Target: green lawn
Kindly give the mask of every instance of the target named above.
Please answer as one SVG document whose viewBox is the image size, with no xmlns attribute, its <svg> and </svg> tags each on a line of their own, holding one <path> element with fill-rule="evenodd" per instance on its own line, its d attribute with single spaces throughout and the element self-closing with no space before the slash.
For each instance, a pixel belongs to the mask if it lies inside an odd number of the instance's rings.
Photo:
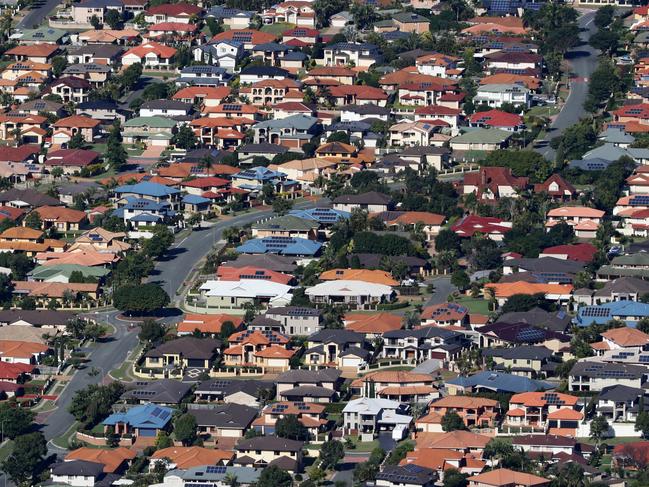
<svg viewBox="0 0 649 487">
<path fill-rule="evenodd" d="M 349 451 L 370 452 L 376 448 L 380 446 L 378 440 L 374 440 L 370 442 L 361 442 L 357 436 L 350 436 L 348 437 L 352 441 L 355 446 L 355 448 Z"/>
<path fill-rule="evenodd" d="M 13 448 L 13 440 L 6 440 L 8 441 L 4 442 L 0 448 L 0 462 L 4 461 L 12 452 Z"/>
<path fill-rule="evenodd" d="M 466 306 L 472 314 L 478 314 L 489 315 L 491 311 L 489 309 L 488 301 L 482 298 L 473 298 L 465 296 L 461 296 L 454 301 L 465 306 Z"/>
<path fill-rule="evenodd" d="M 552 116 L 558 114 L 560 110 L 557 106 L 534 106 L 524 115 L 528 116 L 547 117 Z"/>
<path fill-rule="evenodd" d="M 285 23 L 273 23 L 275 24 L 270 24 L 262 26 L 261 31 L 279 36 L 285 31 L 289 30 L 295 27 L 295 24 Z"/>
<path fill-rule="evenodd" d="M 75 436 L 79 422 L 75 421 L 66 432 L 62 435 L 52 440 L 52 443 L 56 446 L 63 449 L 67 449 L 69 447 L 71 439 Z"/>
</svg>

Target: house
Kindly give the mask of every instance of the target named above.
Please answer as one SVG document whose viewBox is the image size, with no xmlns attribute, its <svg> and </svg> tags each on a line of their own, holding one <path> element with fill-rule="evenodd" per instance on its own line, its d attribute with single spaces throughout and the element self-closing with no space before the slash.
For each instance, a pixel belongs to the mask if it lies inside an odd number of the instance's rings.
<svg viewBox="0 0 649 487">
<path fill-rule="evenodd" d="M 117 254 L 129 250 L 132 246 L 122 240 L 127 236 L 122 232 L 110 232 L 100 227 L 93 228 L 95 229 L 88 230 L 78 237 L 68 250 L 72 251 L 90 251 Z"/>
<path fill-rule="evenodd" d="M 465 174 L 462 183 L 462 190 L 463 194 L 475 194 L 478 199 L 483 200 L 496 200 L 503 197 L 518 197 L 518 192 L 524 190 L 528 185 L 529 179 L 525 177 L 517 177 L 513 175 L 510 168 L 502 167 L 481 167 L 477 173 L 471 173 Z"/>
<path fill-rule="evenodd" d="M 528 89 L 516 84 L 484 84 L 477 87 L 477 95 L 474 98 L 474 102 L 478 105 L 484 104 L 493 107 L 499 108 L 505 104 L 519 107 L 528 108 L 531 106 L 531 97 Z"/>
<path fill-rule="evenodd" d="M 262 11 L 261 17 L 264 24 L 283 23 L 291 24 L 301 27 L 315 27 L 315 11 L 309 1 L 284 1 Z"/>
<path fill-rule="evenodd" d="M 612 363 L 596 362 L 592 360 L 582 360 L 574 364 L 569 374 L 568 390 L 573 391 L 589 391 L 598 392 L 603 390 L 604 388 L 616 385 L 623 385 L 634 388 L 640 388 L 643 383 L 647 380 L 647 370 L 645 366 Z"/>
<path fill-rule="evenodd" d="M 469 315 L 469 309 L 462 305 L 455 303 L 441 303 L 424 307 L 420 316 L 422 326 L 433 325 L 437 327 L 454 326 L 461 327 L 468 323 Z"/>
<path fill-rule="evenodd" d="M 132 383 L 122 395 L 120 399 L 128 403 L 135 404 L 144 404 L 151 403 L 166 406 L 172 406 L 177 405 L 191 392 L 191 384 L 169 379 L 161 379 L 154 381 L 136 381 Z"/>
<path fill-rule="evenodd" d="M 90 93 L 93 87 L 89 81 L 75 76 L 65 76 L 54 81 L 48 88 L 51 94 L 59 96 L 64 103 L 72 102 L 75 103 L 83 103 L 88 101 Z"/>
<path fill-rule="evenodd" d="M 229 451 L 208 448 L 196 446 L 185 447 L 181 446 L 173 446 L 171 447 L 156 450 L 151 457 L 152 466 L 156 466 L 160 463 L 164 463 L 166 468 L 170 470 L 174 469 L 185 470 L 206 465 L 226 465 L 230 464 L 234 457 L 234 453 Z"/>
<path fill-rule="evenodd" d="M 486 361 L 491 361 L 493 364 L 492 370 L 504 371 L 534 379 L 547 375 L 553 375 L 557 362 L 550 361 L 554 353 L 544 346 L 525 345 L 524 342 L 515 344 L 511 347 L 499 348 L 489 348 L 484 350 L 483 355 Z M 529 328 L 535 332 L 540 328 L 534 327 Z M 503 328 L 507 328 L 507 324 L 502 323 Z M 497 338 L 501 338 L 503 334 L 499 333 Z M 520 328 L 515 325 L 515 329 Z"/>
<path fill-rule="evenodd" d="M 389 302 L 394 298 L 395 293 L 391 286 L 380 284 L 368 283 L 363 281 L 349 280 L 336 280 L 321 283 L 306 289 L 306 294 L 314 304 L 340 303 L 344 303 L 352 309 L 375 309 L 379 304 Z"/>
<path fill-rule="evenodd" d="M 259 268 L 250 266 L 238 268 L 222 265 L 217 268 L 217 272 L 216 272 L 218 280 L 235 281 L 246 279 L 254 279 L 265 280 L 286 285 L 294 283 L 295 279 L 294 276 L 284 274 L 267 269 Z"/>
<path fill-rule="evenodd" d="M 448 362 L 458 357 L 466 344 L 462 334 L 448 329 L 432 326 L 425 326 L 415 329 L 390 331 L 383 334 L 384 345 L 380 355 L 384 358 L 404 360 L 416 363 L 435 358 Z"/>
<path fill-rule="evenodd" d="M 279 322 L 282 327 L 282 332 L 290 336 L 307 336 L 315 333 L 321 330 L 322 324 L 322 310 L 311 308 L 292 306 L 274 307 L 268 309 L 264 316 L 269 319 Z"/>
<path fill-rule="evenodd" d="M 313 370 L 301 369 L 293 369 L 280 374 L 275 381 L 277 388 L 277 399 L 283 401 L 320 402 L 333 402 L 337 397 L 337 393 L 342 382 L 341 378 L 342 372 L 335 368 L 326 368 Z"/>
<path fill-rule="evenodd" d="M 262 281 L 251 279 L 244 279 L 235 281 L 221 281 L 207 280 L 200 288 L 201 297 L 199 300 L 203 307 L 236 314 L 245 314 L 244 303 L 252 303 L 258 306 L 264 306 L 270 303 L 287 304 L 290 300 L 291 286 L 274 282 Z"/>
<path fill-rule="evenodd" d="M 242 487 L 251 487 L 257 484 L 263 470 L 262 468 L 253 468 L 249 466 L 224 466 L 202 465 L 183 470 L 178 469 L 167 472 L 164 477 L 164 483 L 159 485 L 170 486 L 177 486 L 188 487 L 194 484 L 200 484 L 206 482 L 212 482 L 216 485 L 225 483 L 227 479 L 236 478 Z"/>
<path fill-rule="evenodd" d="M 188 117 L 193 110 L 193 108 L 191 104 L 180 101 L 164 99 L 165 100 L 156 100 L 146 101 L 141 105 L 139 113 L 140 117 L 153 117 L 158 116 L 174 118 L 175 117 Z"/>
<path fill-rule="evenodd" d="M 555 259 L 574 261 L 584 263 L 590 263 L 595 255 L 597 251 L 596 247 L 588 243 L 580 243 L 578 244 L 570 244 L 554 246 L 545 248 L 539 255 L 539 258 L 551 257 Z"/>
<path fill-rule="evenodd" d="M 180 199 L 180 190 L 160 184 L 144 181 L 134 184 L 119 186 L 113 190 L 117 198 L 124 199 L 128 197 L 149 200 L 158 203 L 169 203 L 175 209 L 178 207 Z"/>
<path fill-rule="evenodd" d="M 53 227 L 56 231 L 66 233 L 70 231 L 76 231 L 80 230 L 83 223 L 87 221 L 87 216 L 85 212 L 59 206 L 42 206 L 32 211 L 40 217 L 42 230 L 46 230 Z"/>
<path fill-rule="evenodd" d="M 103 472 L 107 474 L 120 474 L 125 472 L 132 460 L 136 457 L 137 453 L 133 450 L 123 447 L 108 449 L 101 449 L 90 447 L 82 447 L 73 450 L 65 456 L 65 462 L 78 461 L 85 461 L 99 464 L 103 466 Z"/>
<path fill-rule="evenodd" d="M 321 404 L 300 402 L 283 401 L 266 405 L 262 410 L 259 418 L 256 419 L 253 424 L 254 429 L 264 435 L 271 435 L 275 434 L 275 427 L 278 420 L 291 416 L 295 416 L 302 425 L 308 430 L 311 441 L 318 442 L 318 434 L 324 430 L 328 423 L 325 417 L 325 412 L 326 406 Z"/>
<path fill-rule="evenodd" d="M 90 462 L 82 460 L 73 460 L 53 464 L 50 470 L 52 481 L 57 483 L 74 486 L 90 486 L 94 485 L 104 478 L 104 467 L 101 463 Z"/>
<path fill-rule="evenodd" d="M 477 397 L 461 396 L 447 396 L 432 401 L 428 407 L 428 413 L 416 420 L 416 429 L 425 433 L 438 433 L 443 432 L 442 427 L 442 419 L 447 413 L 452 412 L 458 414 L 466 427 L 470 429 L 479 428 L 493 428 L 496 422 L 500 406 L 498 401 L 491 399 Z"/>
<path fill-rule="evenodd" d="M 40 343 L 12 340 L 0 340 L 0 361 L 13 364 L 38 364 L 48 351 L 50 346 Z"/>
<path fill-rule="evenodd" d="M 252 11 L 247 11 L 235 8 L 230 8 L 222 6 L 216 6 L 208 9 L 206 16 L 208 18 L 213 18 L 220 21 L 231 29 L 244 29 L 248 28 L 253 17 L 256 12 Z"/>
<path fill-rule="evenodd" d="M 377 46 L 369 43 L 358 43 L 344 42 L 326 46 L 324 50 L 324 60 L 325 66 L 354 66 L 360 68 L 368 68 L 374 64 L 381 61 L 382 57 Z"/>
<path fill-rule="evenodd" d="M 112 66 L 117 65 L 120 57 L 123 53 L 122 47 L 114 45 L 84 45 L 71 47 L 66 52 L 66 56 L 69 64 L 83 64 L 90 63 L 100 65 Z"/>
<path fill-rule="evenodd" d="M 296 473 L 301 471 L 302 467 L 303 442 L 272 436 L 260 436 L 240 441 L 235 447 L 237 456 L 235 463 L 239 462 L 244 458 L 247 460 L 252 459 L 254 467 L 264 467 L 276 464 L 281 464 L 282 468 L 290 472 Z"/>
<path fill-rule="evenodd" d="M 117 435 L 124 436 L 131 435 L 135 437 L 151 437 L 155 438 L 158 434 L 166 429 L 172 418 L 173 410 L 169 408 L 152 404 L 145 404 L 136 406 L 124 412 L 119 412 L 111 414 L 101 423 L 104 427 L 104 432 L 107 433 L 109 429 Z"/>
<path fill-rule="evenodd" d="M 568 394 L 553 392 L 540 392 L 532 391 L 512 395 L 509 405 L 509 409 L 506 414 L 501 427 L 504 432 L 511 431 L 519 431 L 523 428 L 535 433 L 551 433 L 558 430 L 560 418 L 571 418 L 573 420 L 565 419 L 562 427 L 570 430 L 573 437 L 578 427 L 578 422 L 584 418 L 584 414 L 580 410 L 578 402 L 579 398 Z M 571 420 L 573 424 L 568 424 Z"/>
<path fill-rule="evenodd" d="M 603 324 L 607 323 L 611 320 L 619 320 L 624 322 L 629 326 L 633 326 L 642 319 L 649 316 L 649 304 L 625 300 L 606 303 L 599 305 L 583 306 L 578 308 L 577 315 L 574 321 L 579 326 L 588 326 L 593 323 L 598 324 Z"/>
<path fill-rule="evenodd" d="M 254 143 L 269 143 L 286 147 L 290 150 L 301 151 L 304 144 L 308 143 L 319 132 L 319 122 L 317 118 L 305 115 L 294 115 L 278 120 L 268 120 L 260 122 L 254 125 L 252 129 L 254 133 Z"/>
<path fill-rule="evenodd" d="M 127 66 L 139 63 L 146 69 L 171 69 L 173 66 L 173 59 L 177 51 L 175 48 L 151 41 L 148 41 L 126 51 L 122 57 L 122 65 Z M 176 5 L 160 5 L 160 7 L 174 6 Z"/>
<path fill-rule="evenodd" d="M 201 7 L 186 3 L 179 3 L 175 4 L 164 4 L 151 7 L 146 10 L 144 19 L 147 23 L 154 24 L 164 22 L 191 23 L 194 18 L 201 16 L 202 11 Z"/>
<path fill-rule="evenodd" d="M 210 42 L 215 43 L 213 42 L 231 41 L 238 42 L 243 44 L 243 49 L 248 51 L 252 50 L 254 46 L 267 43 L 274 42 L 277 35 L 252 29 L 232 29 L 230 30 L 226 30 L 214 36 Z"/>
<path fill-rule="evenodd" d="M 564 222 L 573 227 L 577 236 L 581 238 L 594 238 L 596 233 L 597 228 L 601 222 L 605 212 L 597 209 L 580 206 L 565 206 L 550 210 L 547 215 L 546 226 L 548 228 L 554 226 L 560 222 Z"/>
<path fill-rule="evenodd" d="M 342 318 L 346 329 L 354 331 L 363 334 L 366 338 L 371 339 L 381 338 L 384 333 L 389 331 L 400 330 L 403 326 L 402 317 L 388 313 L 381 312 L 373 314 L 353 313 L 348 313 Z"/>
<path fill-rule="evenodd" d="M 322 244 L 308 239 L 289 237 L 266 237 L 262 238 L 256 238 L 250 239 L 235 249 L 237 253 L 248 254 L 255 254 L 276 253 L 280 255 L 307 257 L 315 257 L 319 255 L 322 248 Z"/>
<path fill-rule="evenodd" d="M 400 486 L 415 487 L 431 487 L 435 485 L 439 477 L 437 472 L 431 469 L 413 464 L 408 464 L 404 465 L 386 465 L 377 473 L 375 483 L 376 487 L 396 487 Z"/>
<path fill-rule="evenodd" d="M 257 416 L 258 411 L 254 408 L 243 405 L 235 404 L 226 404 L 213 407 L 190 407 L 188 411 L 196 420 L 199 435 L 207 439 L 211 437 L 242 438 L 247 430 L 251 427 L 253 421 Z"/>
<path fill-rule="evenodd" d="M 387 271 L 377 270 L 355 269 L 331 269 L 321 273 L 319 279 L 324 281 L 341 280 L 346 280 L 361 281 L 376 284 L 382 284 L 388 286 L 396 286 L 400 283 L 393 279 L 391 275 Z"/>
<path fill-rule="evenodd" d="M 222 75 L 220 70 L 217 77 L 202 74 L 199 76 L 192 76 L 183 78 L 181 72 L 181 77 L 177 82 L 208 86 L 220 85 L 224 82 L 223 78 L 225 73 L 231 73 L 235 68 L 239 60 L 243 57 L 244 49 L 244 43 L 239 41 L 223 39 L 225 40 L 211 41 L 209 43 L 200 45 L 193 48 L 193 56 L 195 61 L 208 63 L 215 68 L 223 71 Z"/>
<path fill-rule="evenodd" d="M 412 421 L 412 416 L 408 415 L 408 406 L 404 405 L 399 402 L 386 399 L 372 398 L 366 398 L 353 399 L 346 404 L 343 410 L 343 431 L 345 435 L 354 435 L 359 437 L 363 441 L 372 441 L 380 430 L 408 429 Z"/>
<path fill-rule="evenodd" d="M 289 341 L 288 337 L 272 330 L 259 331 L 255 330 L 245 330 L 231 335 L 229 339 L 230 346 L 223 351 L 224 362 L 225 366 L 258 367 L 265 371 L 274 371 L 283 372 L 290 369 L 290 360 L 296 352 L 288 347 Z"/>
<path fill-rule="evenodd" d="M 499 468 L 486 473 L 475 475 L 468 478 L 468 487 L 549 487 L 550 480 L 532 474 L 510 470 L 509 469 Z"/>
<path fill-rule="evenodd" d="M 62 143 L 67 143 L 79 132 L 85 142 L 92 143 L 99 130 L 100 121 L 81 115 L 74 115 L 61 119 L 60 119 L 53 124 L 54 129 L 53 140 L 56 140 L 58 135 L 58 140 Z"/>
<path fill-rule="evenodd" d="M 606 282 L 602 288 L 595 290 L 584 289 L 575 291 L 575 301 L 582 304 L 591 305 L 596 305 L 608 302 L 619 301 L 639 301 L 644 294 L 649 293 L 649 283 L 645 280 L 634 277 L 622 277 Z"/>
<path fill-rule="evenodd" d="M 522 281 L 515 281 L 496 283 L 489 283 L 485 285 L 485 289 L 495 298 L 499 306 L 502 306 L 511 296 L 523 294 L 531 295 L 540 294 L 544 294 L 545 298 L 550 301 L 554 301 L 560 304 L 566 304 L 570 301 L 573 288 L 571 284 L 547 284 L 543 282 L 529 282 L 521 280 Z"/>
<path fill-rule="evenodd" d="M 233 380 L 225 379 L 211 379 L 206 381 L 201 381 L 195 389 L 194 394 L 197 401 L 204 402 L 222 402 L 228 404 L 235 404 L 257 408 L 261 407 L 261 402 L 262 394 L 268 392 L 274 395 L 275 391 L 274 383 L 270 382 L 250 379 L 242 380 L 237 379 Z"/>
<path fill-rule="evenodd" d="M 304 354 L 304 362 L 308 365 L 323 365 L 334 366 L 342 368 L 357 369 L 363 363 L 368 361 L 371 354 L 368 350 L 368 345 L 363 335 L 347 330 L 338 329 L 330 330 L 325 329 L 309 336 L 307 342 L 307 348 Z"/>
<path fill-rule="evenodd" d="M 36 63 L 49 63 L 52 58 L 59 52 L 59 45 L 51 44 L 41 43 L 43 44 L 19 45 L 6 51 L 4 55 L 12 57 L 17 61 L 30 61 Z"/>
<path fill-rule="evenodd" d="M 377 397 L 397 401 L 401 403 L 428 403 L 431 399 L 440 397 L 433 376 L 429 374 L 424 374 L 406 371 L 380 371 L 376 372 L 371 372 L 361 378 L 353 380 L 349 386 L 354 395 L 358 395 L 361 397 Z"/>
<path fill-rule="evenodd" d="M 339 196 L 333 200 L 333 208 L 336 210 L 345 211 L 350 213 L 355 209 L 360 209 L 368 211 L 370 213 L 378 213 L 387 211 L 393 209 L 393 202 L 390 196 L 374 191 L 365 193 L 345 195 Z"/>
<path fill-rule="evenodd" d="M 434 146 L 441 145 L 447 140 L 442 140 L 441 134 L 438 133 L 439 129 L 438 125 L 424 121 L 418 121 L 414 122 L 403 122 L 392 125 L 389 130 L 389 145 L 393 147 L 403 147 Z"/>
<path fill-rule="evenodd" d="M 450 228 L 461 238 L 470 238 L 476 234 L 483 234 L 492 240 L 497 241 L 502 241 L 506 233 L 510 231 L 513 223 L 504 221 L 495 217 L 482 217 L 475 215 L 467 215 L 461 219 Z"/>
<path fill-rule="evenodd" d="M 508 145 L 508 142 L 513 133 L 494 128 L 483 128 L 467 132 L 450 139 L 450 148 L 455 151 L 492 151 L 504 148 Z"/>
<path fill-rule="evenodd" d="M 253 223 L 252 227 L 252 238 L 284 237 L 315 240 L 317 237 L 317 230 L 319 225 L 312 221 L 302 219 L 292 215 L 285 215 L 274 217 L 264 221 Z"/>
<path fill-rule="evenodd" d="M 612 422 L 635 422 L 637 415 L 640 411 L 639 405 L 641 397 L 644 403 L 644 390 L 623 385 L 614 385 L 612 386 L 603 388 L 597 397 L 597 412 Z"/>
<path fill-rule="evenodd" d="M 80 172 L 82 169 L 98 162 L 100 155 L 99 153 L 94 151 L 81 149 L 61 149 L 59 150 L 49 151 L 44 165 L 51 167 L 61 167 L 65 174 L 73 174 L 76 172 Z"/>
<path fill-rule="evenodd" d="M 545 390 L 553 388 L 552 384 L 545 382 L 515 375 L 504 373 L 488 371 L 482 371 L 467 377 L 461 376 L 446 382 L 447 392 L 451 395 L 460 395 L 465 393 L 485 391 L 511 393 L 516 393 Z"/>
<path fill-rule="evenodd" d="M 210 338 L 196 338 L 192 336 L 187 336 L 166 342 L 150 350 L 144 355 L 144 359 L 141 365 L 146 369 L 151 369 L 150 374 L 162 375 L 167 376 L 171 373 L 171 375 L 179 375 L 180 371 L 190 368 L 209 369 L 216 357 L 221 346 L 221 341 Z"/>
</svg>

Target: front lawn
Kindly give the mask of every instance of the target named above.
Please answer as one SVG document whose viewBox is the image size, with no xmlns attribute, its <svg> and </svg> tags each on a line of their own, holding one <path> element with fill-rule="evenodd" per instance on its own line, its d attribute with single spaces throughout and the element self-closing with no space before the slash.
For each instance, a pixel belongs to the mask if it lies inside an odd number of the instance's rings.
<svg viewBox="0 0 649 487">
<path fill-rule="evenodd" d="M 471 314 L 479 314 L 488 315 L 492 312 L 489 309 L 489 304 L 488 300 L 481 298 L 474 298 L 466 296 L 462 296 L 455 299 L 455 303 L 461 304 L 467 307 Z"/>
<path fill-rule="evenodd" d="M 296 26 L 294 24 L 286 23 L 273 23 L 275 24 L 270 24 L 262 26 L 261 31 L 264 32 L 279 36 L 284 32 L 288 30 L 292 29 Z"/>
</svg>

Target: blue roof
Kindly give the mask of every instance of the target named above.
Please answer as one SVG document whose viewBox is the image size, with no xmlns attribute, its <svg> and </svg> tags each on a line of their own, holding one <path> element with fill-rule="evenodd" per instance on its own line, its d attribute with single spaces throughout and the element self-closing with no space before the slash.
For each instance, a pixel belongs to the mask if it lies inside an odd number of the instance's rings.
<svg viewBox="0 0 649 487">
<path fill-rule="evenodd" d="M 518 393 L 551 389 L 555 387 L 546 382 L 530 379 L 526 377 L 509 374 L 490 371 L 483 371 L 468 377 L 461 376 L 447 381 L 447 384 L 457 385 L 464 387 L 478 388 L 491 390 L 495 392 L 505 392 Z"/>
<path fill-rule="evenodd" d="M 188 204 L 195 205 L 206 204 L 210 203 L 210 200 L 201 196 L 190 194 L 184 196 L 182 202 Z"/>
<path fill-rule="evenodd" d="M 136 184 L 121 186 L 115 189 L 115 193 L 128 193 L 137 194 L 154 197 L 161 197 L 173 195 L 181 193 L 178 189 L 168 187 L 161 184 L 149 182 L 140 182 Z"/>
<path fill-rule="evenodd" d="M 580 307 L 574 322 L 580 326 L 587 326 L 593 323 L 598 324 L 605 324 L 614 319 L 620 319 L 626 322 L 627 325 L 634 326 L 637 322 L 637 318 L 649 317 L 649 304 L 632 301 L 616 301 L 600 305 Z"/>
<path fill-rule="evenodd" d="M 154 215 L 146 213 L 141 213 L 143 214 L 136 215 L 130 218 L 129 217 L 129 221 L 136 222 L 157 222 L 161 220 L 161 217 L 157 215 Z"/>
<path fill-rule="evenodd" d="M 118 423 L 125 423 L 134 428 L 154 428 L 158 429 L 163 428 L 168 424 L 172 417 L 173 409 L 152 404 L 146 404 L 133 407 L 127 411 L 112 414 L 101 423 L 107 425 L 114 425 Z"/>
<path fill-rule="evenodd" d="M 238 253 L 255 254 L 263 254 L 270 253 L 282 255 L 307 256 L 313 256 L 319 253 L 322 246 L 321 243 L 306 239 L 287 237 L 265 237 L 261 238 L 251 239 L 235 249 Z"/>
<path fill-rule="evenodd" d="M 126 199 L 127 203 L 123 207 L 123 208 L 134 211 L 138 210 L 143 211 L 161 211 L 170 210 L 171 208 L 170 204 L 166 202 L 157 202 L 143 198 L 139 198 L 127 197 Z"/>
<path fill-rule="evenodd" d="M 337 222 L 337 221 L 350 218 L 351 213 L 345 211 L 332 209 L 333 208 L 310 208 L 312 209 L 298 210 L 291 210 L 289 214 L 306 220 L 315 221 L 324 224 Z"/>
</svg>

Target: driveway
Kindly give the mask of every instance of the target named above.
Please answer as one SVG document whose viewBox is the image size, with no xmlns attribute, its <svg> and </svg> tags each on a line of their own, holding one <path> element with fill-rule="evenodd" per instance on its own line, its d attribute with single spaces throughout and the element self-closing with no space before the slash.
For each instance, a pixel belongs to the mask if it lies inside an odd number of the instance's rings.
<svg viewBox="0 0 649 487">
<path fill-rule="evenodd" d="M 451 283 L 450 277 L 438 277 L 426 282 L 434 284 L 434 292 L 425 304 L 425 306 L 429 306 L 437 304 L 441 304 L 447 302 L 447 297 L 452 293 L 457 290 Z"/>
<path fill-rule="evenodd" d="M 587 10 L 578 20 L 578 24 L 581 30 L 580 37 L 582 44 L 568 51 L 564 58 L 570 62 L 572 75 L 570 82 L 570 93 L 561 111 L 552 123 L 544 140 L 538 142 L 535 151 L 541 154 L 547 159 L 554 161 L 557 152 L 548 145 L 550 140 L 561 135 L 567 128 L 574 125 L 587 114 L 583 106 L 588 93 L 588 84 L 590 77 L 597 66 L 599 51 L 591 47 L 588 43 L 589 39 L 597 30 L 593 21 L 597 10 Z"/>
</svg>

